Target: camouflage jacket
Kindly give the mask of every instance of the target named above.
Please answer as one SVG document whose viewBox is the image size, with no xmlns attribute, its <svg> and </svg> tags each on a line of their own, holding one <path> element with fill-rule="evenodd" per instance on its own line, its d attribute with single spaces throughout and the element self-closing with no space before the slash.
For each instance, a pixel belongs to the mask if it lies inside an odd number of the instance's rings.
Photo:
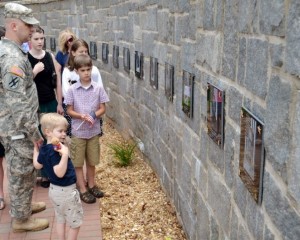
<svg viewBox="0 0 300 240">
<path fill-rule="evenodd" d="M 8 137 L 24 133 L 23 134 L 32 140 L 36 141 L 40 139 L 41 135 L 38 129 L 38 125 L 39 125 L 37 112 L 39 107 L 36 87 L 33 78 L 32 68 L 26 54 L 22 51 L 21 46 L 7 39 L 2 39 L 0 42 L 0 137 Z"/>
</svg>

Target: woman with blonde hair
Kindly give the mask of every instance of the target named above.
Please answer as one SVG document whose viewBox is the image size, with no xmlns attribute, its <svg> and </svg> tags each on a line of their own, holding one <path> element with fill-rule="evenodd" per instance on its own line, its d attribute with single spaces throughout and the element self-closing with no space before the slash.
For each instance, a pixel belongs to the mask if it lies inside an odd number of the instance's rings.
<svg viewBox="0 0 300 240">
<path fill-rule="evenodd" d="M 63 69 L 68 60 L 69 54 L 70 49 L 73 41 L 76 40 L 76 36 L 75 35 L 72 31 L 71 29 L 66 29 L 62 31 L 61 31 L 58 38 L 58 42 L 59 50 L 57 53 L 55 58 L 60 65 L 61 67 L 61 74 L 63 71 Z"/>
</svg>

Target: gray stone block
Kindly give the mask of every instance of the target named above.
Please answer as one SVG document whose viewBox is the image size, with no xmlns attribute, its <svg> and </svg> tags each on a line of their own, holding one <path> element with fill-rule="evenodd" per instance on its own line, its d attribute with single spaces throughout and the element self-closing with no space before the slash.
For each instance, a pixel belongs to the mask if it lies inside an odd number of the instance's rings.
<svg viewBox="0 0 300 240">
<path fill-rule="evenodd" d="M 283 63 L 283 59 L 284 55 L 283 56 L 284 48 L 282 45 L 283 44 L 271 44 L 270 47 L 270 53 L 272 65 L 274 67 L 282 67 Z"/>
<path fill-rule="evenodd" d="M 291 193 L 291 195 L 295 198 L 297 202 L 300 202 L 300 144 L 299 146 L 300 140 L 300 95 L 298 90 L 297 94 L 295 110 L 290 110 L 295 114 L 292 125 L 295 126 L 294 130 L 292 134 L 292 143 L 294 147 L 293 151 L 292 149 L 291 157 L 288 163 L 288 169 L 290 169 L 290 174 L 288 174 L 288 188 Z"/>
<path fill-rule="evenodd" d="M 267 72 L 268 64 L 268 46 L 267 42 L 259 39 L 247 39 L 247 50 L 246 65 L 245 86 L 249 90 L 254 94 L 263 99 L 265 99 L 267 92 L 268 70 Z"/>
<path fill-rule="evenodd" d="M 197 36 L 197 43 L 198 41 L 197 49 L 196 54 L 197 52 L 197 62 L 198 62 L 209 70 L 213 71 L 214 72 L 219 72 L 220 70 L 221 50 L 221 45 L 222 43 L 220 34 L 212 35 L 200 34 L 198 35 Z"/>
<path fill-rule="evenodd" d="M 246 0 L 242 1 L 239 1 L 238 4 L 238 29 L 240 32 L 249 33 L 253 24 L 253 21 L 255 13 L 255 6 L 257 1 L 255 0 Z"/>
<path fill-rule="evenodd" d="M 295 51 L 295 50 L 300 48 L 300 22 L 296 19 L 299 19 L 300 15 L 300 2 L 296 0 L 292 0 L 294 1 L 291 1 L 288 15 L 286 31 L 286 50 L 285 67 L 287 72 L 291 74 L 299 76 L 300 74 L 300 56 L 299 51 Z"/>
<path fill-rule="evenodd" d="M 213 214 L 217 220 L 218 223 L 224 231 L 228 231 L 229 229 L 229 223 L 228 218 L 230 217 L 231 205 L 230 196 L 230 192 L 227 188 L 222 178 L 220 178 L 220 173 L 218 172 L 213 168 L 209 168 L 208 171 L 208 201 L 213 212 Z"/>
<path fill-rule="evenodd" d="M 270 218 L 277 228 L 281 233 L 284 240 L 291 240 L 298 239 L 300 235 L 300 216 L 298 212 L 296 212 L 294 207 L 290 205 L 290 202 L 284 194 L 278 187 L 275 181 L 277 181 L 266 171 L 264 179 L 264 205 L 267 213 Z"/>
<path fill-rule="evenodd" d="M 272 76 L 269 86 L 269 91 L 268 96 L 266 100 L 266 114 L 265 121 L 264 138 L 266 153 L 271 164 L 278 173 L 282 176 L 284 181 L 286 182 L 287 172 L 286 165 L 288 160 L 290 156 L 290 140 L 291 142 L 290 123 L 289 109 L 292 101 L 292 91 L 290 83 L 286 80 L 282 79 L 278 76 Z"/>
<path fill-rule="evenodd" d="M 236 70 L 236 60 L 238 57 L 238 44 L 237 27 L 238 23 L 237 18 L 237 0 L 228 0 L 225 5 L 224 10 L 225 10 L 224 25 L 223 53 L 222 60 L 222 75 L 232 80 L 235 80 Z"/>
<path fill-rule="evenodd" d="M 285 4 L 284 6 L 285 1 L 283 0 L 265 0 L 260 2 L 260 11 L 259 15 L 260 21 L 260 29 L 262 33 L 269 35 L 281 36 L 285 36 Z"/>
</svg>

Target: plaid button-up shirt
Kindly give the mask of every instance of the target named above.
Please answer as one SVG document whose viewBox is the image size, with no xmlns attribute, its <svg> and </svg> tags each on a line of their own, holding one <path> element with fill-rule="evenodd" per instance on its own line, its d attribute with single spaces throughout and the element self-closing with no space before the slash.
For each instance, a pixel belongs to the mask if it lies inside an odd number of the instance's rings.
<svg viewBox="0 0 300 240">
<path fill-rule="evenodd" d="M 90 86 L 86 89 L 82 86 L 80 81 L 71 86 L 68 90 L 63 102 L 67 105 L 72 105 L 75 112 L 83 114 L 88 114 L 92 111 L 96 111 L 99 109 L 100 103 L 105 103 L 110 101 L 107 94 L 103 87 L 99 86 L 97 83 L 92 81 Z M 76 137 L 85 139 L 89 139 L 101 133 L 100 126 L 100 119 L 96 118 L 95 122 L 92 127 L 88 122 L 81 123 L 84 121 L 79 119 L 72 118 L 72 135 L 76 136 Z"/>
</svg>

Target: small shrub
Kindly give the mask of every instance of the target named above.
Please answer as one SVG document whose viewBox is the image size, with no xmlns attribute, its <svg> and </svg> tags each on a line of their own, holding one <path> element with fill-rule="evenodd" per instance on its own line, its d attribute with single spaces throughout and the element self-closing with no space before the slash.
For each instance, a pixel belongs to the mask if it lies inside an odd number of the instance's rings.
<svg viewBox="0 0 300 240">
<path fill-rule="evenodd" d="M 115 157 L 117 165 L 122 166 L 126 166 L 130 165 L 133 159 L 134 153 L 134 151 L 137 145 L 136 143 L 130 143 L 126 141 L 119 143 L 113 143 L 107 144 L 109 148 L 113 150 L 113 156 Z"/>
</svg>

